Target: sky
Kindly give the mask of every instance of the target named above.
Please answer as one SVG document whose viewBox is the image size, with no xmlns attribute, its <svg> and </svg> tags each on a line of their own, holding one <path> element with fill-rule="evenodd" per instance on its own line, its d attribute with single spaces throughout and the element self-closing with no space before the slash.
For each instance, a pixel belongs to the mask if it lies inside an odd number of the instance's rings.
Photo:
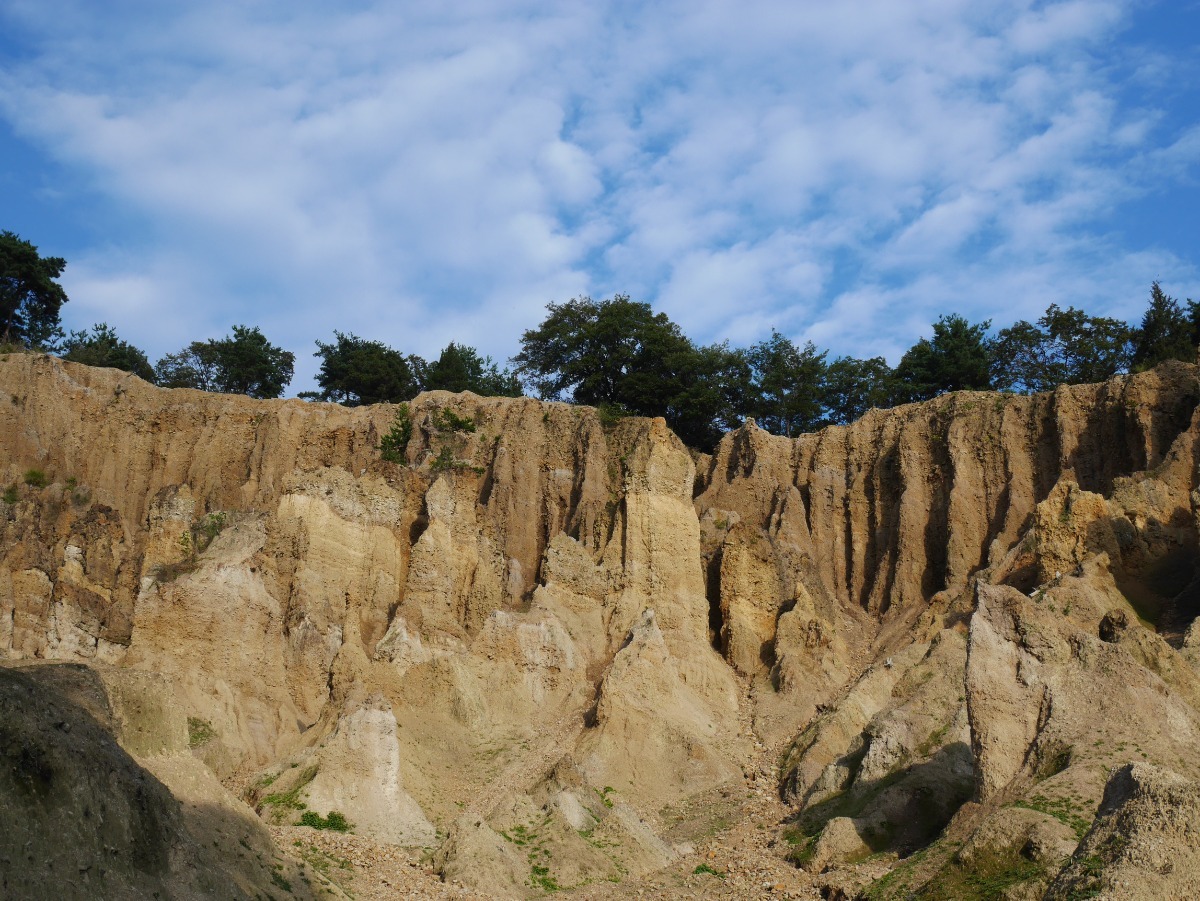
<svg viewBox="0 0 1200 901">
<path fill-rule="evenodd" d="M 1200 0 L 740 0 L 736 2 L 409 2 L 0 0 L 0 226 L 67 261 L 63 322 L 71 330 L 104 321 L 154 358 L 246 323 L 298 357 L 291 392 L 313 388 L 315 342 L 345 331 L 430 358 L 456 340 L 504 362 L 554 302 L 627 294 L 670 316 L 692 340 L 745 346 L 778 331 L 839 355 L 900 357 L 945 312 L 1002 326 L 1040 316 L 1050 302 L 1137 322 L 1155 279 L 1176 298 L 1200 296 Z"/>
</svg>

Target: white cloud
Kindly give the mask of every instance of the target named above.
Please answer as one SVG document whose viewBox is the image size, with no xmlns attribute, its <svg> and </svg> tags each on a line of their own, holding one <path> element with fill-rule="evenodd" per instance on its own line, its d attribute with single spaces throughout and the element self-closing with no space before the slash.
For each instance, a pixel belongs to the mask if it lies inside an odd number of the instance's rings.
<svg viewBox="0 0 1200 901">
<path fill-rule="evenodd" d="M 1129 106 L 1116 79 L 1119 29 L 1138 12 L 1132 0 L 772 2 L 579 5 L 548 12 L 543 4 L 358 3 L 348 12 L 313 3 L 215 3 L 189 10 L 130 2 L 103 9 L 66 1 L 10 4 L 6 15 L 28 38 L 23 54 L 0 70 L 0 113 L 27 139 L 92 181 L 124 221 L 144 222 L 127 253 L 84 253 L 71 261 L 72 312 L 113 320 L 122 315 L 154 354 L 174 349 L 184 337 L 226 331 L 231 322 L 252 321 L 304 358 L 337 327 L 430 355 L 452 338 L 505 358 L 550 301 L 622 291 L 657 303 L 699 340 L 753 341 L 776 327 L 844 352 L 893 354 L 942 311 L 1003 318 L 1084 283 L 1115 304 L 1112 286 L 1147 282 L 1147 252 L 1104 235 L 1094 222 L 1157 179 L 1194 177 L 1195 132 L 1164 134 L 1152 105 Z M 1158 55 L 1132 49 L 1145 79 L 1164 65 Z M 1150 250 L 1156 266 L 1187 279 L 1187 265 Z"/>
</svg>

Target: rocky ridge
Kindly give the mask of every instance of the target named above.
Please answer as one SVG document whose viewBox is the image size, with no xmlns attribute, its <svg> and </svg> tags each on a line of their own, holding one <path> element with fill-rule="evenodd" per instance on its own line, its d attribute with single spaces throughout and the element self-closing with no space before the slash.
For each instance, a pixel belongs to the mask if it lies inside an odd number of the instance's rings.
<svg viewBox="0 0 1200 901">
<path fill-rule="evenodd" d="M 112 696 L 167 698 L 142 719 L 175 723 L 172 741 L 151 749 L 99 716 L 134 765 L 161 775 L 161 806 L 202 796 L 232 817 L 256 811 L 276 843 L 229 894 L 288 896 L 274 880 L 357 897 L 526 896 L 567 890 L 582 897 L 681 896 L 970 897 L 966 889 L 989 879 L 1014 899 L 1131 881 L 1149 859 L 1094 835 L 1154 836 L 1157 858 L 1184 862 L 1154 883 L 1164 898 L 1195 873 L 1173 849 L 1188 830 L 1153 826 L 1156 806 L 1117 786 L 1130 761 L 1167 770 L 1163 785 L 1200 778 L 1196 657 L 1197 368 L 1177 363 L 1135 376 L 1028 397 L 965 391 L 789 441 L 747 426 L 726 436 L 712 456 L 690 454 L 660 420 L 603 421 L 589 408 L 433 392 L 411 402 L 404 462 L 382 461 L 378 441 L 397 424 L 395 407 L 356 408 L 155 389 L 131 376 L 30 354 L 0 358 L 0 512 L 0 659 L 51 692 L 63 664 L 134 682 Z M 302 814 L 339 811 L 355 825 L 345 840 L 295 825 Z M 178 829 L 171 854 L 197 860 L 187 829 Z M 212 889 L 191 884 L 179 896 L 210 896 Z"/>
</svg>

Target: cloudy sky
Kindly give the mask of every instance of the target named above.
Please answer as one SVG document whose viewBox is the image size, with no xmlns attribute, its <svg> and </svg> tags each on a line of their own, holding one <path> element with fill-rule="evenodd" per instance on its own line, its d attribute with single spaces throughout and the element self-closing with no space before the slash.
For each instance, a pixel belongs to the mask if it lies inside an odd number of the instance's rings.
<svg viewBox="0 0 1200 901">
<path fill-rule="evenodd" d="M 505 360 L 551 302 L 626 293 L 667 313 L 697 340 L 748 344 L 778 330 L 841 354 L 899 356 L 939 314 L 952 311 L 1000 325 L 1037 316 L 1052 302 L 1137 320 L 1155 278 L 1176 297 L 1200 296 L 1200 0 L 739 0 L 735 2 L 378 2 L 90 0 L 0 0 L 0 226 L 67 260 L 64 324 L 73 329 L 104 320 L 155 357 L 245 322 L 297 354 L 296 391 L 311 387 L 314 341 L 344 330 L 429 357 L 453 339 Z"/>
</svg>

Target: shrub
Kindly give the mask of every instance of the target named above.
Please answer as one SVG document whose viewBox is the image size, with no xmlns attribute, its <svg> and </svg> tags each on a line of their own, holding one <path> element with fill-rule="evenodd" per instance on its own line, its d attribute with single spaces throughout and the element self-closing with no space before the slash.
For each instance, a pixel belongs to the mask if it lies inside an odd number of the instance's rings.
<svg viewBox="0 0 1200 901">
<path fill-rule="evenodd" d="M 45 472 L 39 469 L 28 469 L 24 475 L 24 481 L 26 485 L 36 489 L 44 488 L 48 482 Z"/>
<path fill-rule="evenodd" d="M 227 517 L 226 513 L 219 511 L 206 515 L 195 528 L 196 534 L 194 545 L 199 552 L 206 549 L 220 532 L 224 529 L 227 523 Z"/>
<path fill-rule="evenodd" d="M 12 484 L 6 488 L 2 496 L 4 503 L 11 505 L 15 505 L 19 498 L 17 484 Z"/>
<path fill-rule="evenodd" d="M 313 811 L 305 811 L 296 824 L 320 830 L 330 830 L 344 833 L 349 831 L 352 827 L 343 814 L 337 811 L 331 811 L 328 816 L 323 818 L 317 813 Z"/>
<path fill-rule="evenodd" d="M 474 433 L 476 429 L 475 423 L 472 419 L 458 416 L 454 411 L 447 408 L 442 408 L 433 416 L 433 423 L 435 428 L 441 431 L 460 431 L 468 433 Z"/>
<path fill-rule="evenodd" d="M 409 407 L 407 403 L 401 403 L 398 408 L 390 430 L 382 439 L 379 446 L 382 458 L 386 461 L 401 464 L 406 462 L 405 454 L 407 446 L 411 438 L 413 426 Z"/>
</svg>

